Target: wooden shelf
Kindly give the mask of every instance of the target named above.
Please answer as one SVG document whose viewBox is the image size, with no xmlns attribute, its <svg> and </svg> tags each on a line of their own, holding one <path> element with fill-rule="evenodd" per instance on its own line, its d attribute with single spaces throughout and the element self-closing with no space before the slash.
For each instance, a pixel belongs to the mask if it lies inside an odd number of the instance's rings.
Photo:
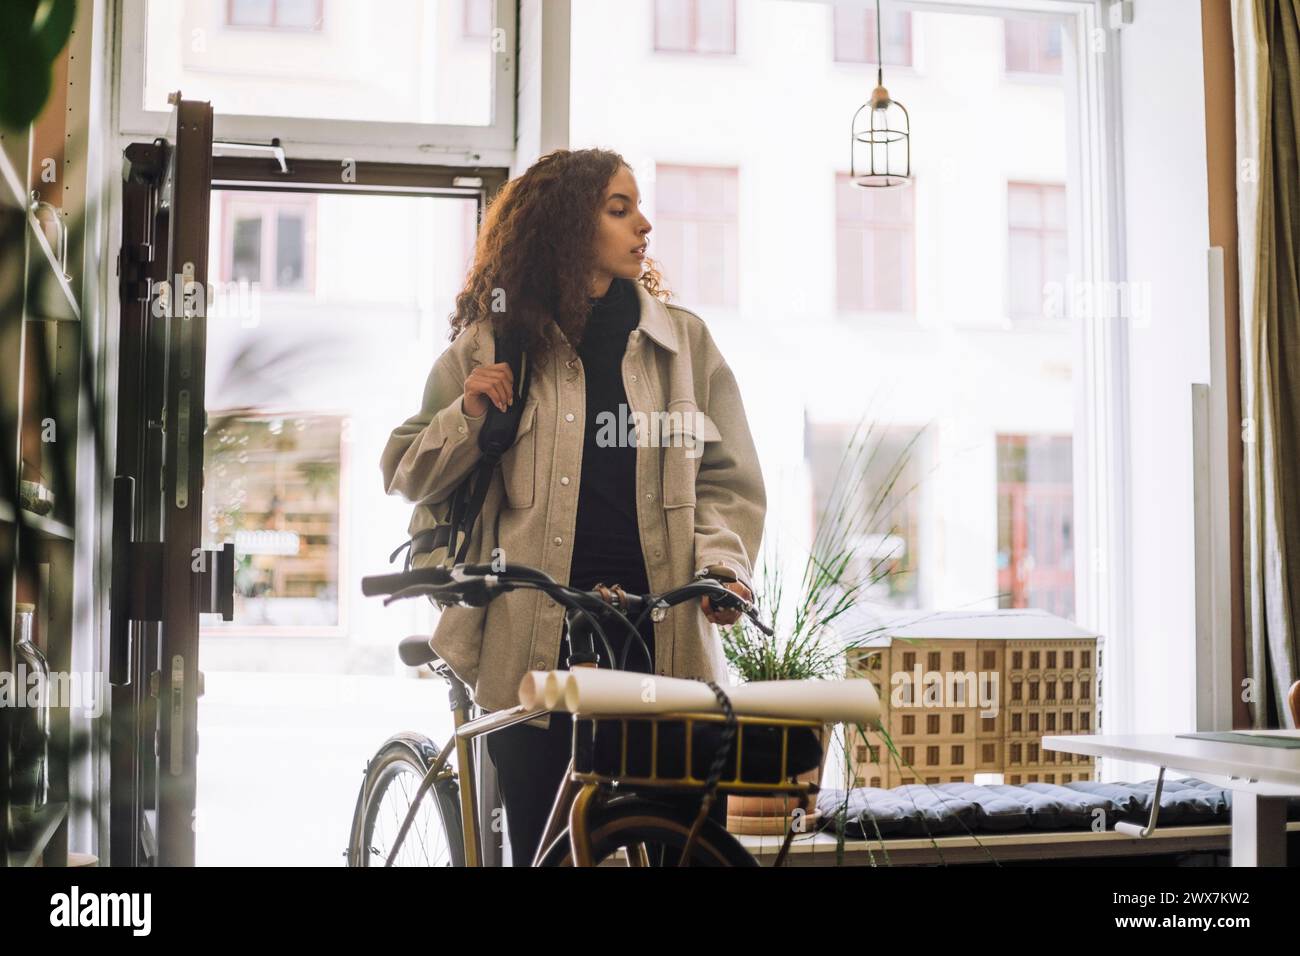
<svg viewBox="0 0 1300 956">
<path fill-rule="evenodd" d="M 10 866 L 34 866 L 67 814 L 68 805 L 64 803 L 52 803 L 33 811 L 15 809 L 11 810 L 12 827 L 8 861 Z"/>
<path fill-rule="evenodd" d="M 74 540 L 74 528 L 48 515 L 39 515 L 23 509 L 18 509 L 22 525 L 25 531 L 34 533 L 39 539 L 50 540 L 70 541 Z"/>
</svg>

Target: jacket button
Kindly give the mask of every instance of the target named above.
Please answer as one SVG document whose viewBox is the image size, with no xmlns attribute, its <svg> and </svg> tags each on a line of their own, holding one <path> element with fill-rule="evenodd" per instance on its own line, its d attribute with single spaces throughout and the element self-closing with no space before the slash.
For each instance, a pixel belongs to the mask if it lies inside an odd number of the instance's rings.
<svg viewBox="0 0 1300 956">
<path fill-rule="evenodd" d="M 658 558 L 662 557 L 662 553 L 659 549 L 654 552 L 656 558 Z"/>
<path fill-rule="evenodd" d="M 573 413 L 567 413 L 565 416 L 565 420 L 568 422 L 573 422 L 575 417 Z"/>
<path fill-rule="evenodd" d="M 567 486 L 570 482 L 569 476 L 562 476 L 561 480 L 561 484 Z"/>
<path fill-rule="evenodd" d="M 458 427 L 458 432 L 463 434 L 467 432 L 466 426 L 462 425 Z"/>
<path fill-rule="evenodd" d="M 534 668 L 538 670 L 545 669 L 545 661 L 541 658 L 539 658 L 534 661 Z"/>
<path fill-rule="evenodd" d="M 553 543 L 558 546 L 562 544 L 562 539 L 560 536 L 557 536 L 553 539 Z"/>
<path fill-rule="evenodd" d="M 647 498 L 645 499 L 652 501 L 655 497 L 653 493 L 646 493 L 645 497 Z"/>
<path fill-rule="evenodd" d="M 637 382 L 637 380 L 638 380 L 636 375 L 632 375 L 629 379 L 633 382 Z"/>
</svg>

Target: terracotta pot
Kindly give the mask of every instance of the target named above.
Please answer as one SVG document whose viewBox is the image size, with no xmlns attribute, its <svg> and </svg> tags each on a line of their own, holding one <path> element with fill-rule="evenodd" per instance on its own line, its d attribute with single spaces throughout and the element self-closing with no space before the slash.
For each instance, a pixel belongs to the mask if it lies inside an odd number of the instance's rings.
<svg viewBox="0 0 1300 956">
<path fill-rule="evenodd" d="M 816 806 L 816 792 L 801 797 L 789 795 L 773 796 L 743 796 L 731 794 L 727 798 L 727 830 L 736 834 L 759 835 L 785 835 L 795 811 L 802 810 L 804 815 L 802 825 L 803 832 L 810 832 L 819 815 Z M 822 756 L 819 766 L 795 777 L 798 782 L 808 782 L 820 785 L 824 772 L 829 743 L 832 739 L 832 725 L 823 725 L 819 734 Z"/>
</svg>

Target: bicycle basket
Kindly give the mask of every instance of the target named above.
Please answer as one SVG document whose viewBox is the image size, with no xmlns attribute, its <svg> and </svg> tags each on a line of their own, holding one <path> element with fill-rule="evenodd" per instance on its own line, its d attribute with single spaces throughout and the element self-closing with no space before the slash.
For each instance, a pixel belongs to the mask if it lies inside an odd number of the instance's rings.
<svg viewBox="0 0 1300 956">
<path fill-rule="evenodd" d="M 692 789 L 703 787 L 721 740 L 726 721 L 722 714 L 691 713 L 683 714 L 620 716 L 574 719 L 574 778 L 584 781 L 625 785 Z M 796 776 L 821 766 L 823 725 L 817 721 L 738 716 L 736 736 L 718 784 L 721 791 L 743 793 L 808 792 L 816 789 L 814 785 L 795 782 Z"/>
</svg>

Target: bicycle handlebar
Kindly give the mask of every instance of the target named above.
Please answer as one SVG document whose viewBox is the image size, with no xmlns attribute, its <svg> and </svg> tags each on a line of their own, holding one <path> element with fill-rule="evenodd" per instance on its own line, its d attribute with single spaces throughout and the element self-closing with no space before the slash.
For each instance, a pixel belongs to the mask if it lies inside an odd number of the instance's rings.
<svg viewBox="0 0 1300 956">
<path fill-rule="evenodd" d="M 718 608 L 741 610 L 765 635 L 773 636 L 774 631 L 760 619 L 755 605 L 713 579 L 698 579 L 661 595 L 622 593 L 622 608 L 608 602 L 601 592 L 575 589 L 557 582 L 542 570 L 522 565 L 512 565 L 508 569 L 496 570 L 489 564 L 466 564 L 448 568 L 442 566 L 362 577 L 362 593 L 367 596 L 389 595 L 385 603 L 423 595 L 431 597 L 440 605 L 482 606 L 507 591 L 530 587 L 543 591 L 556 600 L 580 612 L 613 608 L 627 618 L 646 613 L 656 607 L 669 608 L 697 597 L 708 596 Z"/>
</svg>

